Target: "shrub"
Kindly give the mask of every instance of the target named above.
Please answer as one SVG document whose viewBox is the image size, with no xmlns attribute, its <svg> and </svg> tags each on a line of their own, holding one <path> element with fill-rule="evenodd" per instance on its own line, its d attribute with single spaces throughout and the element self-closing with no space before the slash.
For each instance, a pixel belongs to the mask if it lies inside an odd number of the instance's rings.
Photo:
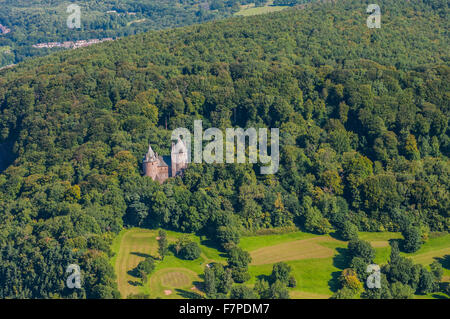
<svg viewBox="0 0 450 319">
<path fill-rule="evenodd" d="M 367 263 L 371 263 L 373 260 L 375 256 L 375 251 L 371 246 L 369 242 L 361 240 L 353 240 L 349 242 L 348 247 L 348 251 L 351 258 L 356 257 L 360 257 L 364 259 Z"/>
<path fill-rule="evenodd" d="M 354 240 L 358 239 L 358 227 L 354 224 L 347 221 L 345 222 L 344 222 L 338 232 L 339 236 L 345 241 Z"/>
<path fill-rule="evenodd" d="M 417 227 L 411 226 L 407 226 L 402 233 L 404 238 L 403 245 L 403 247 L 404 251 L 410 253 L 415 252 L 420 249 L 422 243 L 421 232 L 419 228 Z"/>
<path fill-rule="evenodd" d="M 275 264 L 274 263 L 271 278 L 271 282 L 273 283 L 278 280 L 286 285 L 288 284 L 291 270 L 291 267 L 287 264 L 283 262 L 279 262 Z"/>
<path fill-rule="evenodd" d="M 257 297 L 254 291 L 250 288 L 246 286 L 242 285 L 236 285 L 238 286 L 234 286 L 231 288 L 230 299 L 256 299 Z"/>
<path fill-rule="evenodd" d="M 182 258 L 188 260 L 194 260 L 200 257 L 201 253 L 201 250 L 197 243 L 193 242 L 189 242 L 181 248 L 179 255 L 181 259 Z"/>
<path fill-rule="evenodd" d="M 143 273 L 147 275 L 151 273 L 155 268 L 155 264 L 153 258 L 149 257 L 147 257 L 146 259 L 138 263 L 137 270 L 139 273 Z"/>
<path fill-rule="evenodd" d="M 396 282 L 391 285 L 391 294 L 393 299 L 412 299 L 414 292 L 414 290 L 408 285 L 403 284 L 400 282 Z"/>
</svg>

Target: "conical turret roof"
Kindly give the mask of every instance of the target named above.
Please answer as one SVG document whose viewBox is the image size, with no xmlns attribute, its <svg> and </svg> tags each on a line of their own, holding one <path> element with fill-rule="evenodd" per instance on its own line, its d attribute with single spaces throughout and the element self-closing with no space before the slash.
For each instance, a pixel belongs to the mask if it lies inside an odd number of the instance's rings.
<svg viewBox="0 0 450 319">
<path fill-rule="evenodd" d="M 156 160 L 156 155 L 154 151 L 152 149 L 150 143 L 149 146 L 147 154 L 145 156 L 145 161 L 152 161 Z"/>
</svg>

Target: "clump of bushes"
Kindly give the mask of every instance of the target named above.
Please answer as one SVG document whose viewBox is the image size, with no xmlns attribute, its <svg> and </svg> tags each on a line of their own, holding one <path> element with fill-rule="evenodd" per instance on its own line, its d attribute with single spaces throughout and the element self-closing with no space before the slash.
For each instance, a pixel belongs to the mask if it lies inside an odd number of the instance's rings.
<svg viewBox="0 0 450 319">
<path fill-rule="evenodd" d="M 175 246 L 175 250 L 177 257 L 187 260 L 194 260 L 199 258 L 201 254 L 201 250 L 199 246 L 196 242 L 191 241 L 187 236 L 182 236 L 184 237 L 179 238 Z"/>
<path fill-rule="evenodd" d="M 155 263 L 153 258 L 151 257 L 147 257 L 137 265 L 136 269 L 138 276 L 142 279 L 143 283 L 147 282 L 148 275 L 154 271 L 155 267 Z"/>
</svg>

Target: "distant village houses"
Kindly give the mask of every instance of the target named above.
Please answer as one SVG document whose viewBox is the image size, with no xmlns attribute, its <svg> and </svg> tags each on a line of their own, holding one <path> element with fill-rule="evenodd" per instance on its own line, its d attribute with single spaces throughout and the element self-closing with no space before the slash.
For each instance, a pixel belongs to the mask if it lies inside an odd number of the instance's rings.
<svg viewBox="0 0 450 319">
<path fill-rule="evenodd" d="M 7 28 L 7 27 L 2 25 L 1 23 L 0 25 L 0 34 L 6 34 L 12 31 L 10 30 L 12 29 Z"/>
<path fill-rule="evenodd" d="M 126 15 L 135 16 L 136 14 L 136 12 L 128 12 L 120 13 L 116 11 L 118 10 L 109 10 L 105 12 L 108 14 L 116 14 L 117 16 Z"/>
<path fill-rule="evenodd" d="M 33 45 L 34 48 L 53 48 L 58 47 L 71 49 L 70 48 L 76 49 L 74 48 L 86 47 L 95 44 L 101 43 L 107 41 L 113 41 L 113 39 L 111 38 L 106 38 L 102 39 L 98 39 L 84 40 L 73 41 L 57 42 L 41 43 Z"/>
</svg>

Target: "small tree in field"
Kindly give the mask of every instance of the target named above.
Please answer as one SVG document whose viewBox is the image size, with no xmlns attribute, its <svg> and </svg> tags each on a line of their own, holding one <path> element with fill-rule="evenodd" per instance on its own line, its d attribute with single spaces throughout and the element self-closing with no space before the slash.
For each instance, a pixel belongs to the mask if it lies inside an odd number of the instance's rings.
<svg viewBox="0 0 450 319">
<path fill-rule="evenodd" d="M 287 285 L 289 282 L 291 270 L 291 267 L 287 264 L 283 262 L 279 262 L 275 264 L 274 263 L 272 273 L 270 278 L 272 283 L 276 282 L 278 280 L 284 284 Z"/>
<path fill-rule="evenodd" d="M 269 299 L 290 299 L 289 292 L 285 284 L 278 280 L 277 280 L 270 286 L 269 291 Z"/>
<path fill-rule="evenodd" d="M 177 255 L 178 255 L 183 248 L 184 247 L 191 242 L 191 241 L 187 235 L 182 235 L 182 236 L 178 238 L 175 244 L 174 248 Z"/>
<path fill-rule="evenodd" d="M 403 245 L 403 247 L 404 251 L 410 253 L 415 252 L 420 249 L 421 245 L 422 245 L 421 232 L 419 228 L 414 226 L 408 226 L 403 230 L 402 234 L 404 238 Z"/>
<path fill-rule="evenodd" d="M 360 257 L 366 261 L 364 262 L 370 263 L 372 262 L 375 256 L 375 251 L 371 246 L 369 242 L 362 240 L 360 240 L 356 239 L 349 242 L 348 247 L 348 253 L 351 258 L 358 257 Z"/>
<path fill-rule="evenodd" d="M 160 256 L 161 260 L 163 260 L 166 255 L 168 251 L 168 244 L 166 232 L 164 230 L 160 230 L 159 232 L 158 247 L 158 252 Z"/>
<path fill-rule="evenodd" d="M 148 275 L 149 274 L 154 271 L 155 267 L 155 265 L 154 261 L 152 257 L 147 257 L 147 258 L 139 263 L 137 267 L 138 272 L 142 272 Z"/>
<path fill-rule="evenodd" d="M 217 291 L 216 286 L 216 282 L 214 270 L 209 267 L 205 267 L 204 276 L 204 288 L 207 298 L 214 299 L 216 295 Z"/>
<path fill-rule="evenodd" d="M 430 266 L 431 271 L 434 277 L 436 282 L 440 282 L 442 280 L 443 274 L 444 273 L 442 265 L 437 261 L 434 261 Z"/>
<path fill-rule="evenodd" d="M 179 253 L 180 257 L 187 260 L 194 260 L 200 257 L 201 253 L 201 250 L 197 243 L 193 242 L 191 242 L 182 247 L 182 248 Z"/>
</svg>

